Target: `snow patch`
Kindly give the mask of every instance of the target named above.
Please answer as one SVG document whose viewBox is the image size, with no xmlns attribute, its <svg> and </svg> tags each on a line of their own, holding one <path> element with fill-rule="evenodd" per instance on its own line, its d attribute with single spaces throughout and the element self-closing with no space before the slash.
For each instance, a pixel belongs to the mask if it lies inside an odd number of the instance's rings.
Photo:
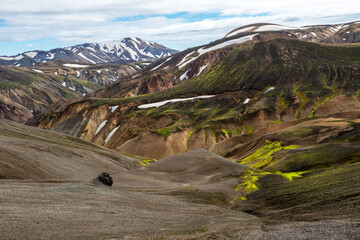
<svg viewBox="0 0 360 240">
<path fill-rule="evenodd" d="M 167 59 L 163 62 L 157 66 L 150 70 L 153 71 L 157 69 L 171 59 L 173 57 L 171 57 Z"/>
<path fill-rule="evenodd" d="M 180 76 L 180 81 L 183 81 L 184 79 L 188 79 L 188 76 L 187 75 L 190 70 L 187 70 L 185 73 Z"/>
<path fill-rule="evenodd" d="M 101 124 L 100 124 L 96 130 L 94 137 L 95 136 L 96 136 L 106 124 L 107 124 L 108 120 L 103 121 Z"/>
<path fill-rule="evenodd" d="M 92 47 L 87 47 L 85 48 L 94 52 L 98 52 Z"/>
<path fill-rule="evenodd" d="M 109 109 L 111 109 L 112 114 L 118 107 L 119 106 L 110 106 Z"/>
<path fill-rule="evenodd" d="M 227 37 L 231 37 L 236 35 L 240 33 L 246 32 L 251 30 L 255 27 L 253 26 L 249 26 L 251 27 L 246 27 L 233 32 L 228 34 L 229 35 L 224 36 Z"/>
<path fill-rule="evenodd" d="M 32 69 L 33 71 L 41 73 L 45 73 L 43 71 L 36 69 Z"/>
<path fill-rule="evenodd" d="M 9 60 L 7 61 L 13 60 L 17 60 L 17 61 L 22 59 L 24 56 L 23 55 L 19 55 L 14 57 L 9 57 L 3 56 L 5 57 L 0 57 L 0 59 L 5 60 Z"/>
<path fill-rule="evenodd" d="M 243 43 L 247 41 L 248 41 L 252 40 L 254 36 L 259 35 L 257 34 L 252 34 L 250 35 L 249 35 L 236 39 L 229 40 L 211 47 L 206 49 L 204 49 L 204 47 L 197 50 L 197 51 L 199 54 L 199 55 L 190 59 L 185 62 L 181 62 L 176 66 L 179 66 L 179 70 L 180 69 L 188 64 L 192 62 L 198 58 L 202 55 L 208 52 L 220 49 L 231 45 Z M 186 59 L 187 56 L 191 54 L 186 55 L 183 60 Z"/>
<path fill-rule="evenodd" d="M 262 26 L 261 26 L 257 29 L 253 31 L 255 32 L 272 31 L 289 30 L 297 29 L 298 28 L 285 26 L 279 25 L 264 25 Z"/>
<path fill-rule="evenodd" d="M 101 58 L 94 54 L 95 53 L 90 52 L 90 56 L 91 55 L 96 58 L 106 63 L 109 61 L 106 60 Z"/>
<path fill-rule="evenodd" d="M 51 53 L 48 53 L 47 57 L 46 55 L 46 59 L 52 60 L 53 59 L 54 59 L 55 54 Z"/>
<path fill-rule="evenodd" d="M 185 101 L 196 99 L 203 99 L 215 97 L 215 95 L 203 95 L 205 96 L 200 96 L 188 98 L 183 98 L 167 100 L 159 102 L 152 103 L 139 105 L 138 108 L 142 109 L 155 107 L 159 107 L 164 105 L 168 103 L 171 103 Z"/>
<path fill-rule="evenodd" d="M 63 81 L 62 86 L 66 87 L 67 85 L 65 81 L 64 83 Z"/>
<path fill-rule="evenodd" d="M 81 53 L 77 54 L 84 59 L 94 64 L 95 64 L 97 63 L 93 61 L 88 58 Z"/>
<path fill-rule="evenodd" d="M 113 135 L 117 130 L 120 126 L 117 126 L 116 128 L 111 131 L 105 140 L 104 143 L 105 144 L 110 140 Z"/>
<path fill-rule="evenodd" d="M 139 59 L 139 57 L 136 52 L 132 49 L 130 48 L 126 48 L 126 49 L 130 54 L 132 59 L 135 60 Z"/>
<path fill-rule="evenodd" d="M 246 98 L 244 102 L 242 103 L 245 104 L 250 103 L 248 102 L 252 99 Z"/>
<path fill-rule="evenodd" d="M 63 64 L 63 66 L 67 67 L 82 68 L 90 67 L 90 65 L 86 65 L 74 64 Z"/>
<path fill-rule="evenodd" d="M 209 63 L 201 67 L 200 68 L 198 74 L 195 76 L 199 76 L 202 72 L 208 65 Z"/>
<path fill-rule="evenodd" d="M 339 25 L 335 27 L 331 27 L 330 30 L 331 31 L 335 33 L 339 31 L 342 27 L 343 26 Z"/>
<path fill-rule="evenodd" d="M 185 61 L 187 60 L 188 56 L 192 55 L 194 52 L 195 51 L 191 52 L 184 57 L 177 65 L 178 66 L 180 67 L 178 68 L 183 68 L 179 66 L 182 66 Z"/>
<path fill-rule="evenodd" d="M 267 93 L 275 89 L 274 87 L 272 87 L 268 88 L 263 94 L 262 92 L 262 95 Z"/>
<path fill-rule="evenodd" d="M 24 54 L 29 57 L 32 58 L 34 58 L 38 53 L 33 51 L 31 52 L 25 52 Z"/>
<path fill-rule="evenodd" d="M 155 56 L 150 52 L 146 52 L 142 49 L 140 49 L 139 52 L 143 55 L 153 58 L 155 58 Z"/>
<path fill-rule="evenodd" d="M 131 37 L 130 39 L 139 44 L 140 46 L 141 44 L 135 37 Z"/>
</svg>

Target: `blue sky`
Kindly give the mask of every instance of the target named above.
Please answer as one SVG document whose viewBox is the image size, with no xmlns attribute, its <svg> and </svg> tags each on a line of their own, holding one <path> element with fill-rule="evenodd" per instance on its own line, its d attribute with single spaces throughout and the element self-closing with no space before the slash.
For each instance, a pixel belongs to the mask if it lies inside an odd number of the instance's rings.
<svg viewBox="0 0 360 240">
<path fill-rule="evenodd" d="M 120 0 L 64 0 L 60 1 L 56 0 L 0 0 L 0 55 L 15 55 L 24 51 L 39 50 L 49 50 L 53 48 L 69 46 L 89 42 L 101 42 L 117 40 L 131 36 L 157 42 L 168 47 L 181 50 L 215 40 L 222 37 L 232 30 L 243 25 L 262 22 L 266 22 L 298 27 L 306 25 L 343 23 L 353 21 L 360 21 L 360 1 L 347 1 L 345 5 L 343 1 L 335 0 L 305 0 L 301 1 L 267 0 L 238 1 L 228 0 L 181 0 L 134 0 L 130 1 Z"/>
<path fill-rule="evenodd" d="M 17 53 L 21 53 L 26 51 L 37 50 L 48 50 L 59 47 L 66 47 L 67 45 L 61 41 L 58 40 L 53 38 L 54 39 L 48 38 L 50 39 L 41 39 L 25 41 L 16 41 L 4 42 L 0 42 L 0 55 L 16 55 Z"/>
</svg>

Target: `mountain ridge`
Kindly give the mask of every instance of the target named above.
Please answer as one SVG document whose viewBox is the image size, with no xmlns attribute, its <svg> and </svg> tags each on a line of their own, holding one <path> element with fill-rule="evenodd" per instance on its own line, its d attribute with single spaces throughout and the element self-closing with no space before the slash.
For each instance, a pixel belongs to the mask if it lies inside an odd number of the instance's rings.
<svg viewBox="0 0 360 240">
<path fill-rule="evenodd" d="M 42 62 L 48 62 L 61 59 L 65 60 L 82 62 L 87 64 L 122 63 L 120 64 L 142 61 L 152 60 L 164 57 L 166 57 L 178 52 L 177 50 L 171 49 L 157 43 L 145 40 L 135 37 L 129 37 L 116 41 L 112 41 L 100 43 L 85 43 L 63 48 L 57 48 L 47 51 L 39 50 L 27 51 L 23 53 L 12 56 L 0 56 L 0 65 L 10 65 L 26 67 L 30 67 Z"/>
</svg>

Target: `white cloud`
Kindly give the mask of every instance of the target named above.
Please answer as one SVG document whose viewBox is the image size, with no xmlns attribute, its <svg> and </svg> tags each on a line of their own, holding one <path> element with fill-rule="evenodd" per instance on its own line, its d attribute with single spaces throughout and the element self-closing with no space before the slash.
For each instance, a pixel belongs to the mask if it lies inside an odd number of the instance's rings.
<svg viewBox="0 0 360 240">
<path fill-rule="evenodd" d="M 180 48 L 193 46 L 211 41 L 221 37 L 233 29 L 243 25 L 258 22 L 269 22 L 294 26 L 317 24 L 338 23 L 359 20 L 360 16 L 360 1 L 347 1 L 345 5 L 343 1 L 333 0 L 321 0 L 317 1 L 309 0 L 298 1 L 290 0 L 254 0 L 250 1 L 218 0 L 201 0 L 195 1 L 191 0 L 135 0 L 131 1 L 117 0 L 64 0 L 60 1 L 52 0 L 20 0 L 16 1 L 10 0 L 0 0 L 0 17 L 6 20 L 7 25 L 0 28 L 0 41 L 20 41 L 47 38 L 55 38 L 70 44 L 86 42 L 100 42 L 119 39 L 129 36 L 137 36 L 147 40 L 152 40 L 174 48 Z M 192 14 L 217 12 L 221 14 L 221 18 L 192 22 L 184 21 L 184 19 L 169 19 L 160 15 L 174 14 L 179 12 L 188 12 Z M 145 19 L 129 22 L 113 22 L 117 17 L 127 18 L 125 17 L 141 16 L 150 16 Z"/>
<path fill-rule="evenodd" d="M 23 45 L 18 45 L 18 47 L 32 47 L 36 45 L 34 44 L 27 44 Z"/>
</svg>

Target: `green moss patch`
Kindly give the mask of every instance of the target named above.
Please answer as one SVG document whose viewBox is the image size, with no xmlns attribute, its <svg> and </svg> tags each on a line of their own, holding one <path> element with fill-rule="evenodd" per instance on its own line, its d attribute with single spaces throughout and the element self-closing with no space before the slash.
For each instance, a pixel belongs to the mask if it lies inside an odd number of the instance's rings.
<svg viewBox="0 0 360 240">
<path fill-rule="evenodd" d="M 276 171 L 278 170 L 288 172 L 310 170 L 316 168 L 324 168 L 346 163 L 355 162 L 360 161 L 360 145 L 356 143 L 327 143 L 315 147 L 300 149 L 293 151 L 289 151 L 286 156 L 266 168 L 268 170 Z"/>
<path fill-rule="evenodd" d="M 301 147 L 298 145 L 283 146 L 282 147 L 281 142 L 277 141 L 273 142 L 266 140 L 265 145 L 261 148 L 256 151 L 252 154 L 244 158 L 240 161 L 240 164 L 244 164 L 254 168 L 259 169 L 263 168 L 272 164 L 275 162 L 273 155 L 276 152 L 283 150 L 295 149 Z"/>
</svg>

